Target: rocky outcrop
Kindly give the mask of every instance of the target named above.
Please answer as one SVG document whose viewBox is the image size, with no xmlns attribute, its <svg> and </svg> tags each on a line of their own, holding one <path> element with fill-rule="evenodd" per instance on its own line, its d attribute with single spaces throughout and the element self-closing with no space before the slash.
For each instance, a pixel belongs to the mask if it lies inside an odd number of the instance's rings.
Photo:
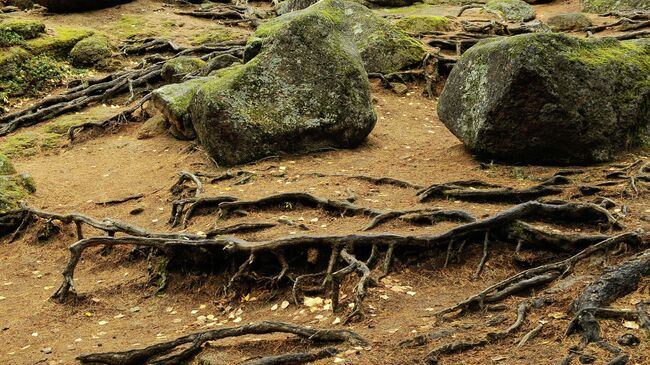
<svg viewBox="0 0 650 365">
<path fill-rule="evenodd" d="M 504 39 L 481 42 L 467 51 L 452 70 L 438 104 L 439 117 L 448 128 L 475 153 L 484 158 L 530 163 L 563 164 L 589 163 L 609 160 L 624 152 L 650 145 L 650 39 L 619 41 L 613 38 L 581 39 L 557 33 L 542 33 L 516 36 Z"/>
</svg>

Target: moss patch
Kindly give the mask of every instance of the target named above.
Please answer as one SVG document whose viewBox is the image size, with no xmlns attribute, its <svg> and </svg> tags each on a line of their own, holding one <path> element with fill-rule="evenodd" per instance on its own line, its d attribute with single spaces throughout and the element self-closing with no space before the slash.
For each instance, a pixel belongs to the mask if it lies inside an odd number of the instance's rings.
<svg viewBox="0 0 650 365">
<path fill-rule="evenodd" d="M 18 202 L 22 200 L 35 191 L 35 185 L 32 177 L 26 174 L 18 174 L 7 156 L 0 153 L 0 213 L 1 213 L 18 208 Z"/>
<path fill-rule="evenodd" d="M 536 15 L 535 9 L 529 4 L 521 0 L 490 0 L 485 5 L 484 12 L 493 12 L 501 15 L 501 17 L 507 21 L 526 21 L 534 19 Z"/>
<path fill-rule="evenodd" d="M 96 34 L 80 41 L 73 47 L 70 53 L 73 64 L 76 66 L 86 67 L 95 65 L 108 58 L 112 55 L 113 46 L 107 36 L 99 34 Z"/>
<path fill-rule="evenodd" d="M 240 34 L 239 34 L 228 29 L 218 28 L 206 30 L 192 36 L 191 41 L 192 45 L 200 45 L 212 43 L 217 43 L 231 40 L 235 39 L 240 38 Z"/>
<path fill-rule="evenodd" d="M 408 16 L 401 18 L 395 22 L 396 26 L 406 32 L 411 33 L 415 33 L 439 31 L 443 31 L 450 30 L 452 26 L 451 20 L 449 18 L 441 16 Z"/>
<path fill-rule="evenodd" d="M 45 32 L 45 26 L 42 22 L 34 20 L 18 19 L 12 20 L 5 20 L 0 23 L 0 31 L 9 31 L 17 34 L 24 39 L 32 39 L 38 37 Z"/>
<path fill-rule="evenodd" d="M 94 31 L 89 29 L 64 27 L 59 27 L 54 29 L 54 35 L 37 38 L 26 42 L 26 48 L 36 55 L 45 55 L 61 59 L 65 59 L 68 58 L 70 52 L 77 43 L 82 40 L 93 35 Z"/>
</svg>

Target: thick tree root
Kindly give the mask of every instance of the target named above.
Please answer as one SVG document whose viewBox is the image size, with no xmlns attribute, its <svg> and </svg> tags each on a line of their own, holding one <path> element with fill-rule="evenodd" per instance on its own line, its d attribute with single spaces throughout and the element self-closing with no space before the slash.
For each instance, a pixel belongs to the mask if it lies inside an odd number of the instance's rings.
<svg viewBox="0 0 650 365">
<path fill-rule="evenodd" d="M 240 365 L 284 365 L 289 364 L 296 365 L 308 363 L 334 356 L 340 352 L 337 348 L 325 348 L 325 349 L 312 352 L 308 352 L 296 353 L 273 356 L 266 357 L 245 362 Z"/>
<path fill-rule="evenodd" d="M 437 317 L 460 310 L 467 310 L 474 306 L 482 307 L 484 303 L 496 302 L 512 294 L 544 284 L 553 281 L 561 275 L 565 275 L 571 271 L 577 262 L 590 256 L 595 253 L 613 246 L 622 242 L 640 244 L 640 238 L 638 234 L 633 232 L 629 232 L 612 237 L 604 240 L 581 251 L 575 255 L 567 259 L 555 263 L 549 264 L 526 270 L 490 286 L 479 293 L 471 296 L 463 301 L 453 306 L 446 308 L 435 313 Z"/>
<path fill-rule="evenodd" d="M 349 342 L 356 345 L 367 346 L 369 342 L 352 331 L 342 330 L 308 328 L 292 324 L 279 322 L 260 322 L 236 327 L 212 330 L 183 336 L 171 341 L 154 345 L 140 349 L 121 352 L 112 352 L 83 355 L 76 358 L 83 364 L 130 365 L 164 364 L 169 365 L 185 363 L 195 357 L 202 349 L 203 344 L 225 338 L 254 334 L 259 335 L 274 333 L 285 333 L 294 334 L 313 342 Z M 190 345 L 185 349 L 180 351 L 173 355 L 165 356 L 174 351 L 178 351 L 182 345 Z M 276 364 L 279 362 L 250 362 L 250 364 Z M 328 350 L 328 354 L 335 350 Z M 325 357 L 325 352 L 320 355 Z"/>
<path fill-rule="evenodd" d="M 433 365 L 434 364 L 438 364 L 438 356 L 457 353 L 484 346 L 495 341 L 500 340 L 509 336 L 519 329 L 524 323 L 529 305 L 528 303 L 524 301 L 518 305 L 517 312 L 517 317 L 514 323 L 506 329 L 495 333 L 488 333 L 484 338 L 463 342 L 465 341 L 454 342 L 439 346 L 429 352 L 425 358 L 425 363 Z"/>
<path fill-rule="evenodd" d="M 560 194 L 563 190 L 554 186 L 569 183 L 567 178 L 560 176 L 556 176 L 551 179 L 533 187 L 521 190 L 509 188 L 502 188 L 497 185 L 491 184 L 476 180 L 451 182 L 449 183 L 435 184 L 421 190 L 417 193 L 419 200 L 423 202 L 436 198 L 449 199 L 477 202 L 513 202 L 518 203 L 537 199 L 544 196 Z"/>
</svg>

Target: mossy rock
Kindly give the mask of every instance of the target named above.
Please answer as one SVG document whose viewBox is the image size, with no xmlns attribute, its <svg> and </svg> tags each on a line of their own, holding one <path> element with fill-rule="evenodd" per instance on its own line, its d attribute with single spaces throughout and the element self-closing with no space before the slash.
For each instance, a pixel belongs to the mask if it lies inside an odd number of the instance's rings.
<svg viewBox="0 0 650 365">
<path fill-rule="evenodd" d="M 195 139 L 196 135 L 190 115 L 189 110 L 191 101 L 198 88 L 206 82 L 206 79 L 197 78 L 178 84 L 170 84 L 157 89 L 152 94 L 152 100 L 155 107 L 160 110 L 170 124 L 170 132 L 175 137 L 179 139 Z"/>
<path fill-rule="evenodd" d="M 280 2 L 273 7 L 278 15 L 282 15 L 290 12 L 304 9 L 316 3 L 319 0 L 287 0 Z"/>
<path fill-rule="evenodd" d="M 408 67 L 421 61 L 427 52 L 422 45 L 385 19 L 377 15 L 364 6 L 354 2 L 339 0 L 323 0 L 305 9 L 292 12 L 273 19 L 261 25 L 249 40 L 245 53 L 245 61 L 253 58 L 264 46 L 268 42 L 274 38 L 274 34 L 284 29 L 286 25 L 298 19 L 315 16 L 320 17 L 327 17 L 333 22 L 336 31 L 341 33 L 344 38 L 349 38 L 354 47 L 361 56 L 367 72 L 391 73 Z"/>
<path fill-rule="evenodd" d="M 375 125 L 376 117 L 373 108 L 369 84 L 362 60 L 353 39 L 341 29 L 340 22 L 329 13 L 307 11 L 322 4 L 321 2 L 303 11 L 292 12 L 283 16 L 298 15 L 283 19 L 266 39 L 260 52 L 249 62 L 217 71 L 218 77 L 209 78 L 195 93 L 190 104 L 190 113 L 197 136 L 207 153 L 220 165 L 234 165 L 254 161 L 269 155 L 314 151 L 326 148 L 352 148 L 363 142 Z M 345 11 L 342 6 L 335 11 Z"/>
<path fill-rule="evenodd" d="M 241 63 L 241 59 L 237 57 L 230 54 L 224 54 L 211 58 L 201 70 L 200 75 L 203 76 L 209 76 L 212 72 L 231 66 L 235 64 Z"/>
<path fill-rule="evenodd" d="M 12 77 L 18 73 L 21 67 L 32 55 L 27 51 L 19 47 L 13 47 L 7 50 L 0 51 L 0 79 Z"/>
<path fill-rule="evenodd" d="M 45 33 L 45 27 L 44 23 L 36 20 L 18 19 L 12 19 L 0 22 L 0 31 L 9 31 L 17 34 L 25 40 L 32 39 L 39 37 L 41 34 Z"/>
<path fill-rule="evenodd" d="M 520 163 L 577 164 L 608 161 L 624 153 L 645 147 L 650 136 L 650 39 L 619 41 L 613 38 L 582 39 L 558 33 L 537 33 L 481 42 L 467 51 L 453 68 L 439 100 L 438 114 L 442 122 L 475 153 L 484 158 L 502 160 Z"/>
<path fill-rule="evenodd" d="M 36 190 L 33 179 L 32 177 L 26 174 L 18 174 L 9 159 L 4 155 L 0 153 L 0 213 L 4 213 L 18 208 L 18 203 Z"/>
<path fill-rule="evenodd" d="M 54 35 L 49 35 L 34 39 L 26 42 L 26 48 L 36 55 L 45 55 L 61 59 L 67 59 L 69 56 L 71 51 L 78 42 L 93 35 L 94 31 L 87 29 L 81 28 L 59 27 L 54 30 Z"/>
<path fill-rule="evenodd" d="M 591 20 L 585 14 L 581 13 L 567 13 L 565 14 L 561 14 L 555 15 L 551 17 L 547 20 L 547 25 L 554 31 L 559 31 L 580 30 L 587 27 L 591 26 L 592 24 Z"/>
<path fill-rule="evenodd" d="M 206 62 L 197 57 L 183 56 L 179 56 L 169 60 L 163 65 L 161 73 L 164 80 L 170 83 L 176 83 L 181 81 L 185 75 L 203 68 L 206 64 Z"/>
<path fill-rule="evenodd" d="M 650 1 L 646 0 L 582 0 L 583 7 L 583 11 L 590 13 L 594 13 L 598 14 L 616 11 L 650 10 Z"/>
<path fill-rule="evenodd" d="M 440 31 L 448 31 L 452 29 L 453 25 L 451 19 L 443 16 L 425 16 L 415 15 L 413 16 L 406 16 L 399 19 L 395 22 L 395 25 L 402 30 L 408 33 L 418 33 Z"/>
<path fill-rule="evenodd" d="M 73 47 L 70 52 L 70 56 L 74 65 L 80 67 L 88 67 L 96 65 L 100 63 L 104 60 L 110 58 L 113 53 L 114 48 L 109 38 L 105 35 L 95 34 L 79 41 Z"/>
<path fill-rule="evenodd" d="M 418 0 L 364 0 L 374 6 L 385 7 L 403 7 L 412 5 L 420 1 Z"/>
<path fill-rule="evenodd" d="M 485 4 L 483 12 L 494 13 L 498 15 L 502 18 L 507 21 L 519 22 L 532 20 L 536 17 L 536 13 L 534 7 L 522 0 L 490 0 Z"/>
</svg>

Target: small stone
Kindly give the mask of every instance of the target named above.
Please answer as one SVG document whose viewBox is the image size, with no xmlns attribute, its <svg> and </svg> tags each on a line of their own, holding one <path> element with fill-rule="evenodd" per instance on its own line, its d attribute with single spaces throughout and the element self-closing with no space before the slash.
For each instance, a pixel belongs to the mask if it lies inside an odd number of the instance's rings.
<svg viewBox="0 0 650 365">
<path fill-rule="evenodd" d="M 135 307 L 130 308 L 130 312 L 135 313 L 140 311 L 140 307 L 137 306 Z"/>
<path fill-rule="evenodd" d="M 617 339 L 617 343 L 623 346 L 636 346 L 640 344 L 640 339 L 636 336 L 630 333 L 626 333 Z"/>
<path fill-rule="evenodd" d="M 390 85 L 392 91 L 398 95 L 403 96 L 408 92 L 408 86 L 402 83 L 396 82 L 391 82 Z"/>
<path fill-rule="evenodd" d="M 46 348 L 42 348 L 41 351 L 42 352 L 46 354 L 51 354 L 53 350 L 52 349 L 51 347 L 44 347 Z"/>
<path fill-rule="evenodd" d="M 580 363 L 585 364 L 590 364 L 595 362 L 596 361 L 596 357 L 591 355 L 583 354 L 585 355 L 581 355 L 579 358 Z"/>
<path fill-rule="evenodd" d="M 129 214 L 134 215 L 138 215 L 145 211 L 143 207 L 137 207 L 133 209 L 129 212 Z"/>
</svg>

